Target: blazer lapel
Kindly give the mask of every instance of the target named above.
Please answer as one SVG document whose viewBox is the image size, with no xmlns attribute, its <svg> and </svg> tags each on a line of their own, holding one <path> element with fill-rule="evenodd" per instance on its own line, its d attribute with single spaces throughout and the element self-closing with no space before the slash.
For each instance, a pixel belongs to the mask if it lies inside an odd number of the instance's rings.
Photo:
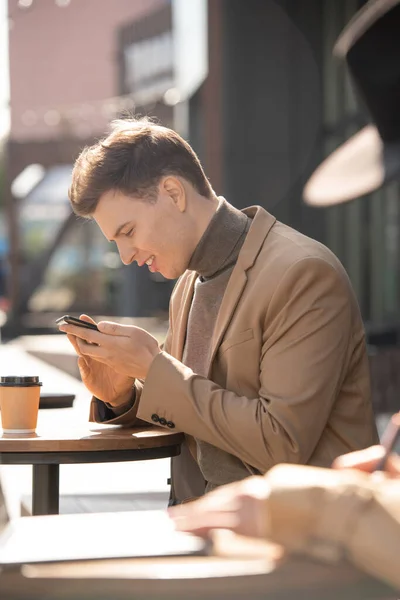
<svg viewBox="0 0 400 600">
<path fill-rule="evenodd" d="M 211 347 L 210 360 L 208 368 L 208 376 L 210 375 L 211 367 L 213 361 L 219 346 L 222 340 L 226 330 L 234 314 L 237 305 L 240 299 L 247 282 L 247 276 L 245 270 L 236 265 L 228 282 L 218 314 L 211 343 Z"/>
<path fill-rule="evenodd" d="M 188 318 L 194 291 L 194 286 L 197 276 L 197 272 L 191 272 L 187 278 L 185 289 L 183 293 L 181 303 L 178 312 L 176 324 L 176 332 L 173 332 L 171 354 L 180 361 L 182 361 L 184 346 L 186 338 L 186 334 Z"/>
<path fill-rule="evenodd" d="M 217 318 L 212 339 L 211 346 L 210 359 L 208 367 L 208 377 L 210 376 L 211 368 L 213 361 L 227 329 L 234 315 L 238 303 L 247 284 L 247 270 L 252 267 L 268 234 L 276 219 L 266 211 L 260 207 L 248 207 L 242 211 L 253 219 L 252 223 L 241 250 L 236 264 L 233 270 L 224 294 Z"/>
</svg>

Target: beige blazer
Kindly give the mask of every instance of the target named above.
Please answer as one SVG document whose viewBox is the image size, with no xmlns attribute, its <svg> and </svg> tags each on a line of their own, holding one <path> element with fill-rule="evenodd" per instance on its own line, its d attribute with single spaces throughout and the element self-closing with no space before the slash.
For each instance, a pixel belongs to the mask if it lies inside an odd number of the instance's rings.
<svg viewBox="0 0 400 600">
<path fill-rule="evenodd" d="M 178 281 L 170 301 L 170 326 L 163 351 L 154 359 L 145 382 L 136 381 L 136 401 L 130 411 L 108 422 L 133 424 L 137 418 L 177 430 L 210 443 L 238 457 L 247 465 L 264 473 L 275 464 L 284 462 L 328 466 L 337 455 L 377 443 L 377 435 L 371 406 L 369 370 L 364 331 L 357 302 L 346 273 L 339 261 L 326 247 L 279 222 L 261 207 L 251 207 L 244 210 L 253 220 L 224 294 L 210 346 L 208 378 L 199 376 L 180 362 L 183 354 L 187 322 L 197 273 L 188 271 Z M 101 420 L 95 401 L 91 411 L 91 420 Z M 193 460 L 188 472 L 198 467 Z"/>
</svg>

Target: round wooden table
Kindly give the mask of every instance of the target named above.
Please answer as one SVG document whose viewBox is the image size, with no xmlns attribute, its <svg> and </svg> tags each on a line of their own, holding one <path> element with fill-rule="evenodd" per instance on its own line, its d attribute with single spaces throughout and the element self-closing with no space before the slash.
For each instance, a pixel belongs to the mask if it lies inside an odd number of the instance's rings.
<svg viewBox="0 0 400 600">
<path fill-rule="evenodd" d="M 96 423 L 79 422 L 75 414 L 68 409 L 64 410 L 46 411 L 45 415 L 40 414 L 38 426 L 36 434 L 14 436 L 0 432 L 0 464 L 31 464 L 33 469 L 32 490 L 32 515 L 57 514 L 59 511 L 59 464 L 113 462 L 148 460 L 175 456 L 180 453 L 180 445 L 183 439 L 183 434 L 150 425 L 145 428 L 126 428 L 119 426 L 103 425 Z"/>
</svg>

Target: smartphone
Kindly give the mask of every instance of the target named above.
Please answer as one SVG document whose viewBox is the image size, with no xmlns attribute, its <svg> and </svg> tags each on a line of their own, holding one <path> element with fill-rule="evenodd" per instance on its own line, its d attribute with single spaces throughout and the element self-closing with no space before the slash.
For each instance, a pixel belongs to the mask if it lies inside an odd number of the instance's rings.
<svg viewBox="0 0 400 600">
<path fill-rule="evenodd" d="M 97 325 L 94 324 L 69 315 L 65 315 L 55 321 L 58 325 L 63 324 L 69 324 L 79 326 L 85 328 L 94 330 L 98 331 Z"/>
</svg>

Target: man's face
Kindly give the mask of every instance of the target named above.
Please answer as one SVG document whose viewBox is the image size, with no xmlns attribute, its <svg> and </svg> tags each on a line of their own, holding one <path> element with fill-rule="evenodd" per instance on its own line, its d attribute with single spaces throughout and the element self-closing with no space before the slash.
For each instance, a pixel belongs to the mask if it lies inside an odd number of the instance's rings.
<svg viewBox="0 0 400 600">
<path fill-rule="evenodd" d="M 183 274 L 187 267 L 195 247 L 191 233 L 190 220 L 180 208 L 177 202 L 164 190 L 160 189 L 156 203 L 127 196 L 120 192 L 111 190 L 102 195 L 93 216 L 107 240 L 116 242 L 122 262 L 127 265 L 135 261 L 140 266 L 147 266 L 151 272 L 160 272 L 165 278 L 174 279 Z"/>
</svg>

